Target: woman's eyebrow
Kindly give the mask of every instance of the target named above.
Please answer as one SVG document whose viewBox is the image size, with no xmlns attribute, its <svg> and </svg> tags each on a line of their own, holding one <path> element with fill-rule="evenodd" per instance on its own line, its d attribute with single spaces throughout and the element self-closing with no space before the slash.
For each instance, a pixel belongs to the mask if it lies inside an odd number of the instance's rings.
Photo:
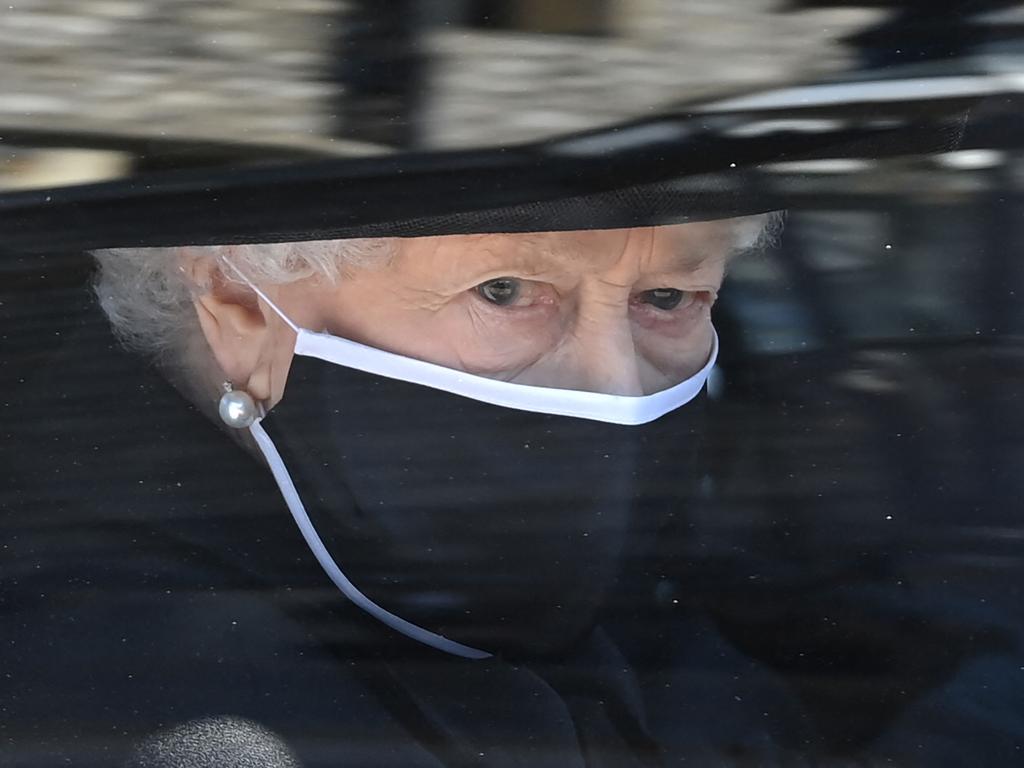
<svg viewBox="0 0 1024 768">
<path fill-rule="evenodd" d="M 497 235 L 484 237 L 477 243 L 459 246 L 466 250 L 439 276 L 447 283 L 463 285 L 492 277 L 503 271 L 524 277 L 555 275 L 568 269 L 594 264 L 596 269 L 606 269 L 610 264 L 608 260 L 599 261 L 599 254 L 585 243 L 550 238 L 543 235 L 524 234 L 513 237 Z M 704 245 L 697 247 L 680 243 L 667 255 L 652 267 L 652 271 L 667 273 L 694 273 L 714 259 L 725 259 L 728 254 L 715 252 Z"/>
<path fill-rule="evenodd" d="M 714 262 L 723 262 L 729 259 L 730 254 L 725 251 L 715 251 L 705 248 L 692 248 L 676 250 L 672 262 L 673 268 L 681 272 L 694 273 Z"/>
<path fill-rule="evenodd" d="M 462 282 L 504 270 L 526 276 L 548 274 L 558 272 L 570 263 L 579 261 L 585 254 L 568 252 L 563 248 L 554 248 L 541 237 L 524 239 L 517 238 L 515 243 L 504 242 L 492 244 L 485 242 L 469 247 L 452 262 L 450 268 L 444 270 L 444 279 L 456 282 Z"/>
<path fill-rule="evenodd" d="M 551 238 L 540 235 L 521 234 L 503 242 L 499 241 L 496 246 L 484 245 L 484 250 L 490 253 L 497 260 L 507 259 L 512 263 L 522 266 L 533 264 L 547 266 L 575 262 L 586 257 L 586 250 L 564 242 L 553 244 Z"/>
</svg>

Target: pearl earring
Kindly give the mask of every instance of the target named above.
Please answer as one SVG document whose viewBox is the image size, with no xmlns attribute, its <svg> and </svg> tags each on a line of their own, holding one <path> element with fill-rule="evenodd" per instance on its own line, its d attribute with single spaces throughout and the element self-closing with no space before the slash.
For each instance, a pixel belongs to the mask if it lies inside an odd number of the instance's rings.
<svg viewBox="0 0 1024 768">
<path fill-rule="evenodd" d="M 218 411 L 221 419 L 228 426 L 235 429 L 247 428 L 263 415 L 263 410 L 245 390 L 235 390 L 230 382 L 225 382 L 223 386 L 224 390 L 219 402 Z"/>
</svg>

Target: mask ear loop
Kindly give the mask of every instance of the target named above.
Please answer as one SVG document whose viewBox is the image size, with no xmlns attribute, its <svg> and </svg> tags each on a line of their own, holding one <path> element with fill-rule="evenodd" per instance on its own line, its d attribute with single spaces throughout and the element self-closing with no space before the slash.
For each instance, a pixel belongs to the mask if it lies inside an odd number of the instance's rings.
<svg viewBox="0 0 1024 768">
<path fill-rule="evenodd" d="M 477 660 L 492 657 L 490 653 L 464 645 L 418 626 L 382 608 L 367 597 L 349 580 L 328 551 L 309 516 L 284 462 L 272 440 L 260 424 L 264 414 L 260 414 L 248 427 L 270 468 L 289 510 L 310 550 L 326 574 L 335 585 L 350 601 L 385 625 L 403 635 L 438 650 L 460 657 Z M 223 262 L 249 287 L 298 335 L 303 331 L 259 288 L 255 285 L 226 257 Z"/>
<path fill-rule="evenodd" d="M 287 505 L 307 544 L 324 571 L 339 590 L 357 606 L 393 630 L 423 644 L 452 655 L 475 660 L 489 658 L 492 654 L 454 641 L 416 625 L 382 608 L 367 597 L 347 578 L 327 549 L 311 521 L 284 463 L 271 438 L 257 421 L 249 428 L 268 463 Z"/>
<path fill-rule="evenodd" d="M 222 257 L 224 263 L 251 289 L 298 335 L 302 329 L 295 323 L 257 286 L 237 267 L 227 257 Z"/>
</svg>

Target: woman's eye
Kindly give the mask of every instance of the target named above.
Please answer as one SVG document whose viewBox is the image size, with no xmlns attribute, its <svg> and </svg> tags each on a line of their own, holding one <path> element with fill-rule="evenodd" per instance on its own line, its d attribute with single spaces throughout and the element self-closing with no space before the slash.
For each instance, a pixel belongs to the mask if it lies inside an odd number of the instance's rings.
<svg viewBox="0 0 1024 768">
<path fill-rule="evenodd" d="M 498 278 L 479 284 L 475 289 L 480 296 L 487 301 L 499 306 L 506 306 L 515 302 L 519 297 L 521 289 L 521 284 L 519 280 L 512 278 Z"/>
<path fill-rule="evenodd" d="M 652 305 L 658 309 L 667 311 L 677 308 L 678 306 L 686 296 L 686 292 L 681 290 L 666 288 L 645 291 L 640 295 L 643 302 Z"/>
</svg>

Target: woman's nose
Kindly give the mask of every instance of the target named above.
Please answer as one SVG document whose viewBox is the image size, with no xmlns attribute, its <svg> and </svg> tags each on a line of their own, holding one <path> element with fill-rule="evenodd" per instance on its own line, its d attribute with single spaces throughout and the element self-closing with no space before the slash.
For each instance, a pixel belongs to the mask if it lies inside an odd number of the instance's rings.
<svg viewBox="0 0 1024 768">
<path fill-rule="evenodd" d="M 637 396 L 644 394 L 640 373 L 640 361 L 629 316 L 628 296 L 619 301 L 600 303 L 596 306 L 581 305 L 573 333 L 575 350 L 573 362 L 576 369 L 574 377 L 579 381 L 573 388 L 610 394 Z"/>
</svg>

